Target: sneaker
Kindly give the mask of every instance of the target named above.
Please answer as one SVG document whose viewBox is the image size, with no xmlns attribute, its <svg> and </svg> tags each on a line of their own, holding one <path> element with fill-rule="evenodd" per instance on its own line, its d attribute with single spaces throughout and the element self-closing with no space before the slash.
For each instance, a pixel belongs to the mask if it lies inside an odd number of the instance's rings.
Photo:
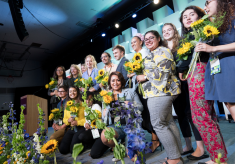
<svg viewBox="0 0 235 164">
<path fill-rule="evenodd" d="M 113 156 L 112 160 L 113 162 L 117 162 L 121 160 L 117 159 Z"/>
</svg>

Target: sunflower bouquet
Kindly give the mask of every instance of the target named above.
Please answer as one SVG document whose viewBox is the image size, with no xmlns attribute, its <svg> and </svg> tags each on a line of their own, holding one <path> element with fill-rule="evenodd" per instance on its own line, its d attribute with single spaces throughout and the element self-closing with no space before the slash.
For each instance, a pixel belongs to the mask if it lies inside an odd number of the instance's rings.
<svg viewBox="0 0 235 164">
<path fill-rule="evenodd" d="M 98 71 L 98 76 L 95 77 L 95 81 L 96 79 L 97 83 L 101 83 L 104 87 L 108 86 L 108 83 L 109 75 L 107 71 L 106 73 L 104 69 L 102 69 Z"/>
<path fill-rule="evenodd" d="M 46 84 L 45 87 L 46 89 L 50 88 L 48 89 L 52 90 L 54 89 L 57 88 L 57 84 L 58 84 L 57 80 L 53 78 L 49 78 L 52 80 L 48 83 L 50 84 Z"/>
<path fill-rule="evenodd" d="M 86 113 L 85 117 L 86 119 L 89 123 L 92 128 L 97 128 L 96 123 L 96 121 L 101 119 L 101 115 L 102 116 L 100 111 L 98 110 L 93 110 L 90 108 L 86 108 L 85 113 Z"/>
<path fill-rule="evenodd" d="M 144 65 L 143 64 L 142 54 L 140 53 L 135 53 L 133 58 L 128 62 L 125 62 L 124 66 L 125 70 L 129 73 L 127 74 L 135 73 L 135 75 L 139 75 L 143 74 Z M 139 83 L 139 93 L 142 93 L 144 96 L 144 93 L 143 88 L 141 83 Z M 133 80 L 129 79 L 129 88 L 131 88 L 131 81 Z"/>
<path fill-rule="evenodd" d="M 112 97 L 113 93 L 111 92 L 109 92 L 105 90 L 102 90 L 99 94 L 94 96 L 94 97 L 97 101 L 101 101 L 104 105 L 104 108 L 106 108 L 106 106 L 110 105 L 110 104 L 113 100 L 113 95 Z"/>
<path fill-rule="evenodd" d="M 218 29 L 223 23 L 223 18 L 225 14 L 224 14 L 215 20 L 217 21 L 212 22 L 208 19 L 208 15 L 206 15 L 200 19 L 196 21 L 190 25 L 192 30 L 192 32 L 187 34 L 181 44 L 179 50 L 178 48 L 177 54 L 178 60 L 187 60 L 188 58 L 188 56 L 194 48 L 199 42 L 208 43 L 212 41 L 216 36 L 217 38 L 220 33 Z M 192 76 L 196 66 L 197 61 L 199 58 L 199 52 L 195 52 L 194 50 L 193 56 L 186 76 L 186 79 L 191 72 L 191 78 Z M 190 35 L 193 35 L 195 39 L 190 41 L 188 39 Z"/>
<path fill-rule="evenodd" d="M 85 80 L 80 77 L 78 77 L 78 78 L 74 80 L 74 86 L 78 87 L 79 88 L 83 87 L 84 86 L 82 81 Z"/>
<path fill-rule="evenodd" d="M 73 100 L 69 100 L 71 101 L 67 101 L 67 105 L 66 110 L 69 111 L 70 111 L 70 115 L 72 118 L 76 118 L 78 116 L 78 112 L 80 104 L 81 103 L 77 103 Z M 75 127 L 72 127 L 72 131 L 74 128 Z"/>
<path fill-rule="evenodd" d="M 54 121 L 54 123 L 59 124 L 63 116 L 63 110 L 56 108 L 52 110 L 51 109 L 51 114 L 49 116 L 49 121 L 55 120 Z"/>
<path fill-rule="evenodd" d="M 82 78 L 79 80 L 75 80 L 75 82 L 74 80 L 75 84 L 73 84 L 79 88 L 81 87 L 84 88 L 85 88 L 86 85 L 89 89 L 90 88 L 93 86 L 93 82 L 91 77 L 90 77 L 87 79 Z"/>
</svg>

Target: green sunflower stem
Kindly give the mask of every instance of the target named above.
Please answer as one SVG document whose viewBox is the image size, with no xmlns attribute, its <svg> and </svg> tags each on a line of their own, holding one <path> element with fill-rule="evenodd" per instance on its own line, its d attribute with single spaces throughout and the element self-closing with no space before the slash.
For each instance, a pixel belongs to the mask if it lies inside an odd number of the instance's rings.
<svg viewBox="0 0 235 164">
<path fill-rule="evenodd" d="M 125 164 L 125 163 L 124 159 L 121 159 L 121 163 L 124 164 Z"/>
<path fill-rule="evenodd" d="M 54 151 L 54 164 L 57 164 L 56 159 L 56 155 Z"/>
<path fill-rule="evenodd" d="M 131 86 L 132 78 L 129 78 L 129 88 L 131 88 Z"/>
</svg>

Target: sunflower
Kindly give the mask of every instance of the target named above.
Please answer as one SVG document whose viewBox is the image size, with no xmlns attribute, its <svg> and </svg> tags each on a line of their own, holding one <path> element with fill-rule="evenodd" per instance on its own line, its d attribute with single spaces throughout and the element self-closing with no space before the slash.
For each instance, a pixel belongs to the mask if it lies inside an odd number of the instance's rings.
<svg viewBox="0 0 235 164">
<path fill-rule="evenodd" d="M 103 95 L 103 100 L 106 104 L 110 104 L 113 100 L 113 98 L 109 95 L 105 95 L 104 97 Z"/>
<path fill-rule="evenodd" d="M 95 110 L 95 111 L 98 115 L 99 118 L 103 117 L 102 116 L 100 111 L 99 110 Z"/>
<path fill-rule="evenodd" d="M 93 80 L 92 77 L 87 78 L 92 81 Z"/>
<path fill-rule="evenodd" d="M 71 100 L 67 102 L 67 106 L 69 106 L 73 105 L 73 100 L 72 102 Z"/>
<path fill-rule="evenodd" d="M 141 68 L 140 63 L 139 63 L 135 61 L 132 66 L 132 70 L 137 70 Z"/>
<path fill-rule="evenodd" d="M 6 161 L 2 164 L 8 164 L 8 161 Z"/>
<path fill-rule="evenodd" d="M 74 83 L 78 82 L 78 80 L 77 78 L 74 82 L 76 82 Z"/>
<path fill-rule="evenodd" d="M 177 54 L 181 55 L 185 54 L 190 51 L 190 50 L 193 46 L 191 43 L 187 42 L 183 44 L 181 48 L 178 49 Z"/>
<path fill-rule="evenodd" d="M 57 108 L 50 111 L 53 112 L 51 113 L 57 112 L 60 110 Z"/>
<path fill-rule="evenodd" d="M 218 35 L 220 33 L 217 28 L 209 25 L 208 25 L 204 27 L 203 33 L 208 37 L 209 37 L 213 35 Z"/>
<path fill-rule="evenodd" d="M 98 80 L 99 78 L 99 76 L 97 76 L 96 75 L 95 80 Z"/>
<path fill-rule="evenodd" d="M 98 71 L 98 75 L 100 76 L 103 76 L 105 72 L 104 69 L 102 69 Z"/>
<path fill-rule="evenodd" d="M 107 95 L 108 92 L 106 90 L 102 90 L 100 93 L 101 96 L 103 96 Z"/>
<path fill-rule="evenodd" d="M 101 81 L 108 82 L 109 77 L 107 76 Z"/>
<path fill-rule="evenodd" d="M 82 78 L 78 81 L 84 81 L 84 78 Z"/>
<path fill-rule="evenodd" d="M 54 118 L 54 114 L 52 112 L 49 116 L 49 120 L 52 120 Z"/>
<path fill-rule="evenodd" d="M 10 157 L 10 155 L 8 155 L 7 158 L 8 160 Z"/>
<path fill-rule="evenodd" d="M 196 21 L 190 24 L 190 25 L 192 28 L 196 26 L 201 24 L 201 23 L 205 21 L 202 19 L 200 19 Z"/>
<path fill-rule="evenodd" d="M 41 154 L 48 154 L 53 153 L 56 149 L 58 144 L 56 140 L 54 138 L 53 140 L 49 140 L 46 144 L 45 143 L 41 149 Z"/>
<path fill-rule="evenodd" d="M 96 120 L 93 120 L 91 123 L 91 127 L 93 128 L 97 128 L 96 124 Z"/>
<path fill-rule="evenodd" d="M 72 106 L 71 108 L 70 106 L 70 111 L 74 113 L 77 113 L 78 109 L 77 107 Z"/>
<path fill-rule="evenodd" d="M 52 81 L 48 84 L 51 85 L 55 84 L 54 83 L 54 81 Z"/>
<path fill-rule="evenodd" d="M 5 145 L 8 145 L 8 142 L 6 142 Z"/>
<path fill-rule="evenodd" d="M 139 53 L 135 53 L 134 58 L 133 56 L 134 61 L 141 62 L 142 60 L 142 55 Z"/>
<path fill-rule="evenodd" d="M 132 65 L 132 63 L 130 62 L 126 62 L 125 65 L 127 67 L 131 67 Z"/>
<path fill-rule="evenodd" d="M 47 85 L 46 83 L 45 88 L 48 89 L 49 87 L 48 83 Z"/>
</svg>

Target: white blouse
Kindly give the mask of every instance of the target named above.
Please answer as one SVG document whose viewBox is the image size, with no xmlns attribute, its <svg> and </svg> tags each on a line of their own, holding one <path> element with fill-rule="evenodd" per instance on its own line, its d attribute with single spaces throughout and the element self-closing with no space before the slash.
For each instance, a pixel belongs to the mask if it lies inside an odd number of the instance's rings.
<svg viewBox="0 0 235 164">
<path fill-rule="evenodd" d="M 144 48 L 143 48 L 138 52 L 142 54 L 142 58 L 144 58 L 148 55 L 150 51 L 148 49 Z"/>
</svg>

